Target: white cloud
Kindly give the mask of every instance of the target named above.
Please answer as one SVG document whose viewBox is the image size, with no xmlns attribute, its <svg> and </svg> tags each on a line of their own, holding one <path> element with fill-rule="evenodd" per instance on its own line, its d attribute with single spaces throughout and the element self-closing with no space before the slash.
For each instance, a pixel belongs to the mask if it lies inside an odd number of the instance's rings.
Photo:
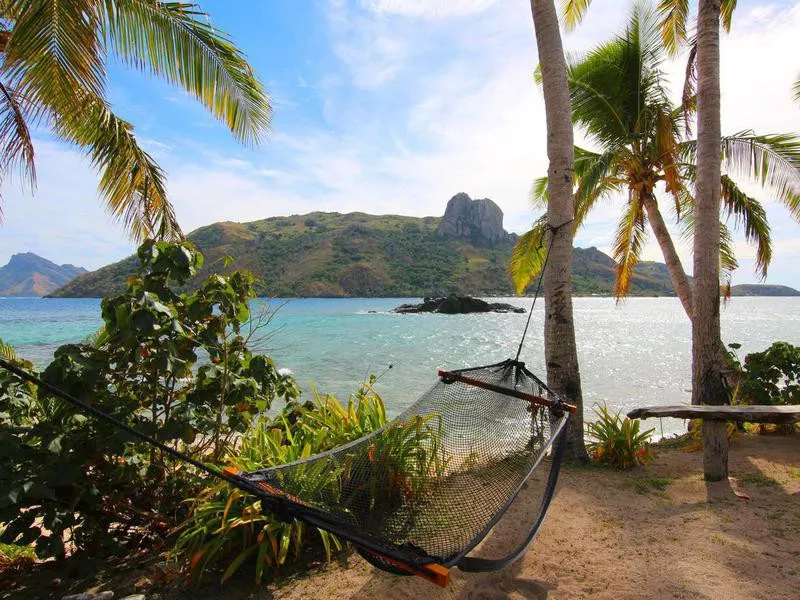
<svg viewBox="0 0 800 600">
<path fill-rule="evenodd" d="M 442 19 L 456 17 L 462 17 L 482 12 L 496 4 L 499 0 L 361 0 L 362 6 L 369 10 L 390 15 L 399 15 L 427 19 Z"/>
<path fill-rule="evenodd" d="M 33 194 L 14 187 L 4 189 L 3 201 L 4 219 L 0 229 L 0 266 L 4 265 L 13 253 L 31 251 L 59 264 L 70 263 L 92 269 L 120 259 L 131 252 L 133 245 L 127 241 L 120 226 L 114 224 L 98 200 L 96 190 L 97 180 L 88 162 L 75 151 L 48 140 L 35 139 L 39 185 Z"/>
<path fill-rule="evenodd" d="M 409 56 L 410 46 L 405 39 L 394 31 L 391 23 L 368 14 L 351 12 L 345 4 L 332 4 L 327 16 L 334 35 L 334 50 L 339 59 L 349 68 L 353 84 L 363 90 L 375 90 L 394 80 L 405 64 Z"/>
</svg>

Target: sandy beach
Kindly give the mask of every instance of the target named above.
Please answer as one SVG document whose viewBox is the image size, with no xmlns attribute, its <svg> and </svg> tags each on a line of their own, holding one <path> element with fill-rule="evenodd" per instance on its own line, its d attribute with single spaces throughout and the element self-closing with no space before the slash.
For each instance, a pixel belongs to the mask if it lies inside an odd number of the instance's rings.
<svg viewBox="0 0 800 600">
<path fill-rule="evenodd" d="M 676 448 L 657 448 L 653 462 L 646 467 L 620 472 L 605 468 L 567 466 L 562 470 L 558 491 L 536 542 L 522 559 L 503 571 L 490 574 L 468 574 L 453 569 L 451 584 L 444 590 L 414 577 L 397 577 L 376 570 L 357 556 L 292 576 L 280 582 L 255 588 L 248 568 L 222 587 L 211 573 L 201 585 L 187 590 L 177 580 L 165 585 L 153 577 L 152 565 L 162 559 L 153 553 L 102 569 L 95 578 L 76 581 L 43 564 L 26 575 L 16 574 L 14 590 L 5 587 L 9 580 L 0 579 L 0 597 L 52 598 L 79 591 L 113 590 L 119 599 L 133 592 L 146 593 L 146 599 L 282 599 L 293 600 L 331 598 L 356 599 L 573 599 L 696 598 L 713 599 L 795 599 L 800 588 L 800 435 L 741 435 L 732 442 L 730 458 L 731 483 L 707 484 L 702 479 L 702 453 Z M 498 548 L 530 524 L 537 505 L 543 475 L 532 482 L 477 552 L 482 555 L 495 556 Z"/>
<path fill-rule="evenodd" d="M 595 467 L 584 468 L 568 467 L 562 471 L 559 489 L 539 536 L 526 556 L 504 572 L 476 575 L 454 571 L 450 587 L 442 590 L 415 578 L 396 578 L 376 571 L 357 558 L 350 559 L 350 568 L 332 567 L 325 572 L 274 590 L 274 597 L 295 600 L 317 598 L 406 598 L 523 599 L 726 598 L 797 598 L 800 587 L 800 436 L 744 436 L 733 441 L 730 458 L 731 484 L 706 484 L 702 478 L 702 453 L 673 449 L 658 450 L 652 464 L 623 473 Z M 537 489 L 535 484 L 526 492 L 533 501 L 517 503 L 479 550 L 489 557 L 505 535 L 512 535 L 517 527 L 531 522 Z M 733 489 L 751 498 L 747 500 L 735 496 Z"/>
</svg>

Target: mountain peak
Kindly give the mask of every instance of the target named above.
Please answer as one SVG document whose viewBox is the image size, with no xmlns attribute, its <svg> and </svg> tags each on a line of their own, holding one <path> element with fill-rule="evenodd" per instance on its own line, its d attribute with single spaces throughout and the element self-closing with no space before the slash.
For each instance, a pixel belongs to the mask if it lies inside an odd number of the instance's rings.
<svg viewBox="0 0 800 600">
<path fill-rule="evenodd" d="M 0 269 L 0 296 L 40 296 L 45 295 L 64 285 L 78 275 L 85 273 L 86 269 L 69 264 L 59 265 L 32 252 L 23 252 L 12 255 L 7 265 Z"/>
</svg>

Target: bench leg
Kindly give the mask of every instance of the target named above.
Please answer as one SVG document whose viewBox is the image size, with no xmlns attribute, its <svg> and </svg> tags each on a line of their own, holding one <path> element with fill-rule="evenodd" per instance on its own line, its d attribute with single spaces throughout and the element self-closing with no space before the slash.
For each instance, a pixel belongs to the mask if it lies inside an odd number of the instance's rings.
<svg viewBox="0 0 800 600">
<path fill-rule="evenodd" d="M 704 470 L 704 477 L 706 481 L 719 481 L 728 479 L 728 450 L 727 425 L 725 421 L 715 420 L 704 420 L 702 427 Z"/>
</svg>

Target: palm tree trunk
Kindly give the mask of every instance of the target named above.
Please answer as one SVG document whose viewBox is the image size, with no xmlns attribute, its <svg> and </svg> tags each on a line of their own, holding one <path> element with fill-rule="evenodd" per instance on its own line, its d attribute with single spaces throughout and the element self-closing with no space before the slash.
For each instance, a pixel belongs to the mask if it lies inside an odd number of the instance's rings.
<svg viewBox="0 0 800 600">
<path fill-rule="evenodd" d="M 720 245 L 719 226 L 721 166 L 720 155 L 721 134 L 720 99 L 720 68 L 719 35 L 720 0 L 699 0 L 697 33 L 698 118 L 697 167 L 694 251 L 694 276 L 692 332 L 692 403 L 717 405 L 726 403 L 727 395 L 717 351 L 720 335 L 719 250 Z M 704 472 L 706 480 L 715 481 L 728 478 L 726 423 L 706 420 L 703 425 L 704 459 Z"/>
<path fill-rule="evenodd" d="M 644 199 L 644 205 L 649 222 L 661 249 L 675 291 L 678 296 L 687 315 L 691 320 L 693 315 L 693 305 L 692 290 L 662 215 L 658 208 L 656 199 L 651 195 L 647 195 Z"/>
<path fill-rule="evenodd" d="M 584 440 L 582 396 L 572 310 L 572 253 L 573 229 L 570 222 L 573 218 L 573 134 L 566 64 L 555 7 L 553 0 L 530 0 L 539 60 L 541 65 L 547 129 L 548 179 L 548 222 L 553 227 L 564 226 L 554 230 L 549 237 L 550 255 L 544 274 L 545 316 L 545 354 L 548 386 L 563 398 L 579 407 L 567 433 L 567 457 L 573 460 L 588 461 Z"/>
</svg>

